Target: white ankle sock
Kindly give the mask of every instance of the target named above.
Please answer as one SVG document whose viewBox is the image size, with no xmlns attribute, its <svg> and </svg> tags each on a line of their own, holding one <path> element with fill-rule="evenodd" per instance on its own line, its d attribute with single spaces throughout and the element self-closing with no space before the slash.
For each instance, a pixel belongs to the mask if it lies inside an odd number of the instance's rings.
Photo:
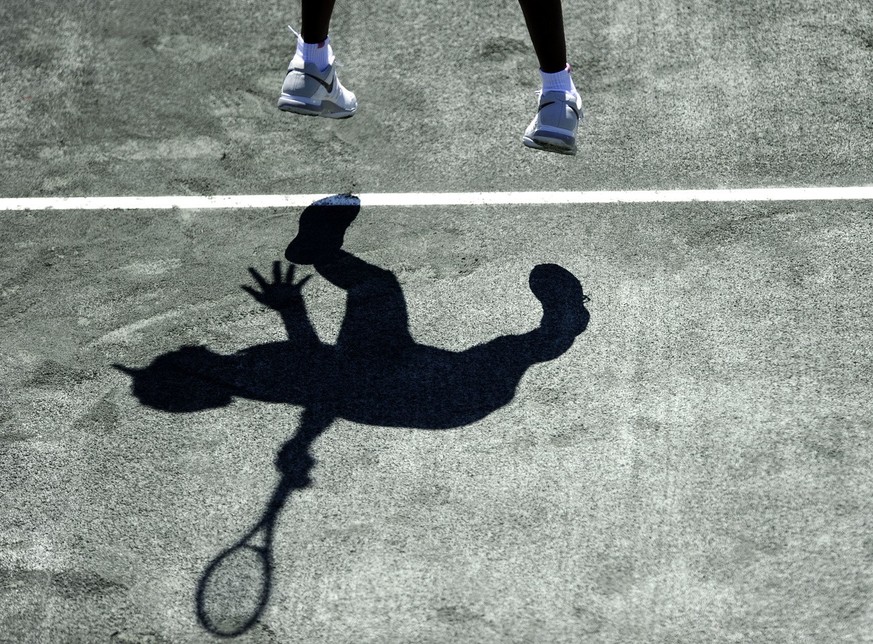
<svg viewBox="0 0 873 644">
<path fill-rule="evenodd" d="M 334 58 L 329 37 L 325 39 L 322 43 L 305 43 L 301 37 L 298 37 L 296 55 L 302 57 L 305 63 L 315 63 L 319 70 L 323 70 L 334 62 Z"/>
<path fill-rule="evenodd" d="M 568 63 L 565 69 L 554 73 L 547 73 L 540 71 L 542 82 L 542 88 L 543 92 L 554 91 L 562 91 L 578 95 L 577 91 L 570 75 L 570 66 Z"/>
</svg>

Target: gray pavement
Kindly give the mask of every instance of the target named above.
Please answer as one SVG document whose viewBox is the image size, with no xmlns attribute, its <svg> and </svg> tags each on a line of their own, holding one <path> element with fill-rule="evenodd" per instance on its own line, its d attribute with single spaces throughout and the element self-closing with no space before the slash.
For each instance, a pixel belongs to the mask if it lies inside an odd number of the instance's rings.
<svg viewBox="0 0 873 644">
<path fill-rule="evenodd" d="M 316 193 L 421 190 L 604 189 L 843 184 L 870 181 L 873 150 L 869 112 L 873 5 L 860 0 L 847 1 L 830 10 L 818 2 L 647 2 L 565 3 L 568 50 L 587 116 L 580 141 L 582 154 L 574 160 L 538 154 L 521 146 L 521 136 L 536 107 L 537 71 L 515 0 L 339 2 L 332 32 L 343 80 L 360 97 L 360 113 L 347 122 L 314 124 L 276 111 L 277 88 L 294 48 L 285 24 L 300 25 L 297 1 L 227 3 L 219 7 L 201 0 L 42 2 L 5 4 L 0 11 L 0 34 L 6 63 L 0 70 L 0 132 L 4 145 L 0 189 L 3 196 L 252 193 Z"/>
<path fill-rule="evenodd" d="M 0 213 L 0 642 L 209 642 L 262 611 L 238 642 L 873 642 L 870 436 L 873 329 L 870 280 L 873 204 L 758 204 L 363 208 L 345 235 L 345 251 L 397 278 L 415 345 L 459 354 L 538 327 L 542 310 L 527 281 L 534 266 L 555 263 L 576 276 L 590 297 L 588 327 L 563 352 L 525 369 L 511 397 L 482 418 L 443 430 L 333 418 L 312 446 L 312 485 L 294 488 L 272 515 L 268 503 L 279 483 L 275 455 L 304 419 L 302 404 L 256 400 L 274 386 L 310 392 L 331 377 L 303 358 L 280 369 L 262 353 L 300 345 L 277 314 L 239 287 L 254 285 L 248 266 L 268 275 L 296 232 L 300 210 Z M 296 3 L 236 3 L 228 7 L 188 2 L 18 3 L 0 8 L 2 166 L 0 196 L 669 188 L 870 183 L 871 7 L 858 1 L 825 10 L 819 3 L 567 3 L 568 42 L 588 116 L 575 160 L 526 150 L 519 139 L 535 105 L 536 73 L 520 14 L 513 2 L 400 2 L 339 4 L 333 35 L 345 82 L 358 93 L 362 111 L 347 123 L 322 122 L 279 113 L 273 106 L 292 42 L 282 29 L 299 16 Z M 212 389 L 186 391 L 192 381 L 176 378 L 162 391 L 175 400 L 219 401 L 176 413 L 142 403 L 130 374 L 187 345 L 208 347 L 210 356 L 263 356 L 231 376 L 209 369 Z M 308 317 L 322 343 L 335 344 L 347 309 L 344 291 L 308 265 L 296 269 Z M 455 420 L 506 374 L 507 353 L 476 373 L 468 395 L 437 399 Z M 267 514 L 275 520 L 267 574 L 251 548 L 209 567 Z M 390 391 L 371 403 L 390 412 Z M 385 358 L 371 353 L 354 374 Z M 269 576 L 269 598 L 257 593 Z M 414 65 L 396 54 L 405 45 Z"/>
</svg>

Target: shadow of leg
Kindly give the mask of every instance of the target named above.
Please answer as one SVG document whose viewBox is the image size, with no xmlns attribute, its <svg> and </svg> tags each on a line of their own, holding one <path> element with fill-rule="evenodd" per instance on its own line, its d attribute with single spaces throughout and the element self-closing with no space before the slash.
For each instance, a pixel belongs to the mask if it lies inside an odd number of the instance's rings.
<svg viewBox="0 0 873 644">
<path fill-rule="evenodd" d="M 315 268 L 326 280 L 347 292 L 346 311 L 337 339 L 337 350 L 345 355 L 354 354 L 374 360 L 382 359 L 393 354 L 403 353 L 416 345 L 409 332 L 407 307 L 404 294 L 396 277 L 391 271 L 371 264 L 345 251 L 340 251 L 335 261 L 315 264 Z"/>
</svg>

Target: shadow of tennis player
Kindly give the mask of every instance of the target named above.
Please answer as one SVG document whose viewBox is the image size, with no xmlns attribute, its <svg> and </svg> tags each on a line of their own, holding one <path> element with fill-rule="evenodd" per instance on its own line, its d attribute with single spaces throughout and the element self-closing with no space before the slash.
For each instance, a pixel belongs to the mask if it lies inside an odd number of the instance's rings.
<svg viewBox="0 0 873 644">
<path fill-rule="evenodd" d="M 230 355 L 220 355 L 204 347 L 187 346 L 160 356 L 144 369 L 117 367 L 132 376 L 132 391 L 144 405 L 170 412 L 191 412 L 228 405 L 234 397 L 303 406 L 301 421 L 294 435 L 279 450 L 275 463 L 282 476 L 259 522 L 235 544 L 218 555 L 205 570 L 197 591 L 197 614 L 204 627 L 217 636 L 241 635 L 255 623 L 268 602 L 272 580 L 272 539 L 275 520 L 293 490 L 308 487 L 314 462 L 309 449 L 336 417 L 374 426 L 443 429 L 462 427 L 479 420 L 510 402 L 525 371 L 533 364 L 551 360 L 568 350 L 590 320 L 580 282 L 569 272 L 553 263 L 535 266 L 529 275 L 529 286 L 542 305 L 540 326 L 523 334 L 502 336 L 459 352 L 417 344 L 410 334 L 405 299 L 396 276 L 341 249 L 345 232 L 360 210 L 357 198 L 341 195 L 314 203 L 302 212 L 298 233 L 285 252 L 292 264 L 284 276 L 279 262 L 274 262 L 271 280 L 249 268 L 258 287 L 242 286 L 255 300 L 279 313 L 289 340 L 258 345 Z M 309 319 L 300 290 L 310 277 L 294 282 L 294 264 L 313 264 L 318 274 L 347 293 L 346 311 L 335 345 L 322 343 Z"/>
</svg>

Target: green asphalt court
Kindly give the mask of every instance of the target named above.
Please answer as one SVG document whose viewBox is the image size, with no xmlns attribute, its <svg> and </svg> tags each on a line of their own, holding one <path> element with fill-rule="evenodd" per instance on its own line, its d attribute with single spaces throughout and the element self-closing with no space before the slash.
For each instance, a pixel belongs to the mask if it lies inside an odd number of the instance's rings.
<svg viewBox="0 0 873 644">
<path fill-rule="evenodd" d="M 515 0 L 337 2 L 331 33 L 343 83 L 358 95 L 359 113 L 341 123 L 281 113 L 275 104 L 301 17 L 297 1 L 11 0 L 0 7 L 0 198 L 340 194 L 329 206 L 0 211 L 0 643 L 244 643 L 873 643 L 873 384 L 873 200 L 370 206 L 354 197 L 371 193 L 650 190 L 870 186 L 873 182 L 873 7 L 869 1 L 564 0 L 568 52 L 585 111 L 576 158 L 528 150 L 520 138 L 536 107 L 537 65 Z M 329 262 L 299 259 L 325 243 L 343 247 Z"/>
</svg>

